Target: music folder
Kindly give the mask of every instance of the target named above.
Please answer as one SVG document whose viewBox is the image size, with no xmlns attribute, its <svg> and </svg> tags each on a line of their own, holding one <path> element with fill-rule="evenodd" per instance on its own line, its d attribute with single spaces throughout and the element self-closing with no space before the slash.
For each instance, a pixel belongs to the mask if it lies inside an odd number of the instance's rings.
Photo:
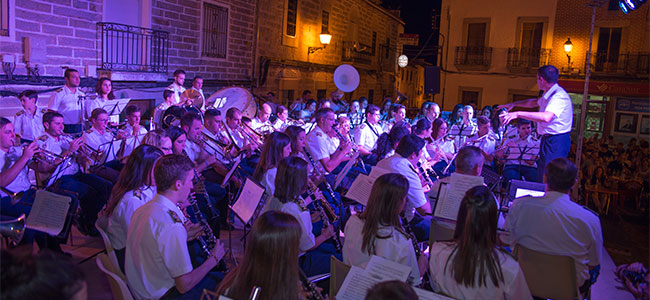
<svg viewBox="0 0 650 300">
<path fill-rule="evenodd" d="M 70 197 L 57 194 L 44 190 L 38 190 L 36 192 L 34 201 L 30 213 L 27 217 L 25 225 L 27 228 L 47 233 L 52 236 L 56 236 L 63 231 L 66 221 L 67 213 L 71 204 L 71 199 Z"/>
</svg>

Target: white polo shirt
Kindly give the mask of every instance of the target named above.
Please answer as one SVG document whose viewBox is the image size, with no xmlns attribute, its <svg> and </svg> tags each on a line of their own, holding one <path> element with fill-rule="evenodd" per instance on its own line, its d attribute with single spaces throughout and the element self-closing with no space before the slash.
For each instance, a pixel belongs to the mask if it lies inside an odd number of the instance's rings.
<svg viewBox="0 0 650 300">
<path fill-rule="evenodd" d="M 171 288 L 175 286 L 174 278 L 188 273 L 193 270 L 187 246 L 187 231 L 183 225 L 184 219 L 183 214 L 180 210 L 171 200 L 160 194 L 156 194 L 153 199 L 136 210 L 132 216 L 127 235 L 125 258 L 125 272 L 128 284 L 136 299 L 157 299 L 161 297 Z"/>
<path fill-rule="evenodd" d="M 538 98 L 539 112 L 544 112 L 549 111 L 554 114 L 554 118 L 549 122 L 538 122 L 537 127 L 537 132 L 541 135 L 549 134 L 553 135 L 566 133 L 571 131 L 573 118 L 573 106 L 570 97 L 567 92 L 556 83 L 544 93 L 542 97 Z"/>
</svg>

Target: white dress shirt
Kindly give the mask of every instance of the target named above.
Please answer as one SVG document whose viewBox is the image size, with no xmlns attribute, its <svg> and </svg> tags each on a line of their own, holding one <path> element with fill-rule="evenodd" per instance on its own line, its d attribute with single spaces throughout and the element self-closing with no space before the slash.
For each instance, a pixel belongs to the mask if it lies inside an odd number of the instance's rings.
<svg viewBox="0 0 650 300">
<path fill-rule="evenodd" d="M 64 124 L 80 124 L 80 116 L 81 108 L 79 104 L 79 97 L 85 95 L 78 86 L 74 93 L 66 86 L 64 86 L 51 96 L 48 102 L 48 109 L 55 110 L 63 115 Z M 84 115 L 84 121 L 86 118 Z"/>
<path fill-rule="evenodd" d="M 154 110 L 154 114 L 153 121 L 156 126 L 156 128 L 160 128 L 162 129 L 163 122 L 162 118 L 164 114 L 165 111 L 172 106 L 163 101 L 162 103 L 157 106 Z"/>
<path fill-rule="evenodd" d="M 107 233 L 112 245 L 114 249 L 119 250 L 126 247 L 127 234 L 131 219 L 132 216 L 137 209 L 152 199 L 156 193 L 156 186 L 143 186 L 135 190 L 127 191 L 114 209 L 108 220 L 108 224 Z"/>
<path fill-rule="evenodd" d="M 275 190 L 275 181 L 277 173 L 277 167 L 273 167 L 275 168 L 268 169 L 265 173 L 263 179 L 261 183 L 265 188 L 267 193 L 267 195 L 273 195 Z"/>
<path fill-rule="evenodd" d="M 174 92 L 174 104 L 180 104 L 181 101 L 180 96 L 186 89 L 182 86 L 177 85 L 174 81 L 173 83 L 166 88 L 166 90 L 170 90 Z"/>
<path fill-rule="evenodd" d="M 441 292 L 456 299 L 494 299 L 498 300 L 517 299 L 533 299 L 528 287 L 523 273 L 516 260 L 507 254 L 496 250 L 504 280 L 497 288 L 486 273 L 486 281 L 485 285 L 479 286 L 478 281 L 479 272 L 476 270 L 474 286 L 470 287 L 456 282 L 452 272 L 452 263 L 455 256 L 451 254 L 456 246 L 456 243 L 438 242 L 432 245 L 430 250 L 429 271 L 430 269 L 431 287 L 436 292 Z"/>
<path fill-rule="evenodd" d="M 181 276 L 193 270 L 187 246 L 187 231 L 183 225 L 184 219 L 183 213 L 171 200 L 160 194 L 156 194 L 153 199 L 139 208 L 134 212 L 128 230 L 125 257 L 125 272 L 128 284 L 136 299 L 157 299 L 164 295 L 169 289 L 175 286 L 174 278 Z"/>
<path fill-rule="evenodd" d="M 375 147 L 378 139 L 380 135 L 384 132 L 380 124 L 371 124 L 367 121 L 358 126 L 354 131 L 354 138 L 356 143 L 361 146 L 365 149 L 369 151 L 373 150 Z"/>
<path fill-rule="evenodd" d="M 299 223 L 302 229 L 300 238 L 299 249 L 302 254 L 315 246 L 315 238 L 312 229 L 311 216 L 309 210 L 304 210 L 297 204 L 295 202 L 289 201 L 283 204 L 276 197 L 272 197 L 270 201 L 265 205 L 264 212 L 270 210 L 280 211 L 294 216 Z"/>
<path fill-rule="evenodd" d="M 542 112 L 551 111 L 554 115 L 553 119 L 549 122 L 537 122 L 537 131 L 540 135 L 551 134 L 553 135 L 566 133 L 571 131 L 573 118 L 573 105 L 570 97 L 565 90 L 556 83 L 544 93 L 542 97 L 538 98 L 539 111 Z"/>
<path fill-rule="evenodd" d="M 190 160 L 196 163 L 200 155 L 202 148 L 197 144 L 193 142 L 188 139 L 185 144 L 185 148 L 184 149 L 187 156 Z"/>
<path fill-rule="evenodd" d="M 331 137 L 322 130 L 319 126 L 315 126 L 315 128 L 307 135 L 305 143 L 306 143 L 306 147 L 312 156 L 315 161 L 319 161 L 324 158 L 329 158 L 336 151 L 338 147 L 340 142 L 337 138 Z"/>
<path fill-rule="evenodd" d="M 43 134 L 44 130 L 42 117 L 43 115 L 43 110 L 36 108 L 35 112 L 33 115 L 23 108 L 23 109 L 16 113 L 13 123 L 14 125 L 14 131 L 16 134 L 20 134 L 22 139 L 30 140 L 34 140 Z"/>
<path fill-rule="evenodd" d="M 138 131 L 134 136 L 134 127 L 127 122 L 123 131 L 126 133 L 127 137 L 125 141 L 124 150 L 122 156 L 126 156 L 130 155 L 135 148 L 140 145 L 144 137 L 148 131 L 144 126 L 140 125 Z"/>
<path fill-rule="evenodd" d="M 570 256 L 575 258 L 577 281 L 581 286 L 585 280 L 589 279 L 588 265 L 595 266 L 599 264 L 602 256 L 603 240 L 601 227 L 599 218 L 592 212 L 572 201 L 569 195 L 553 191 L 547 191 L 543 197 L 524 197 L 516 199 L 506 218 L 506 230 L 510 233 L 504 237 L 505 242 L 512 246 L 518 244 L 533 250 L 553 255 L 561 255 Z"/>
<path fill-rule="evenodd" d="M 13 146 L 15 147 L 10 147 L 8 151 L 0 150 L 0 160 L 1 168 L 0 172 L 4 172 L 12 166 L 19 160 L 23 153 L 22 147 L 18 146 Z M 28 174 L 28 164 L 26 164 L 20 171 L 17 175 L 12 182 L 6 185 L 6 189 L 16 193 L 30 189 L 31 185 Z M 0 190 L 0 196 L 4 197 L 8 195 Z"/>
<path fill-rule="evenodd" d="M 93 162 L 96 163 L 103 163 L 115 159 L 114 154 L 113 147 L 114 147 L 111 143 L 113 140 L 113 135 L 109 131 L 105 131 L 102 135 L 95 127 L 91 127 L 91 128 L 84 132 L 82 136 L 82 140 L 86 145 L 94 150 L 103 151 L 105 154 L 101 161 Z M 112 151 L 107 151 L 110 149 Z"/>
<path fill-rule="evenodd" d="M 39 147 L 55 154 L 61 155 L 64 152 L 70 149 L 70 145 L 71 139 L 63 136 L 60 136 L 56 139 L 46 132 L 42 138 L 39 138 Z M 64 162 L 59 164 L 53 173 L 49 183 L 53 183 L 54 176 L 57 175 L 57 179 L 63 176 L 76 174 L 80 169 L 79 165 L 73 157 L 68 158 L 69 163 Z"/>
<path fill-rule="evenodd" d="M 403 210 L 404 214 L 408 221 L 412 219 L 415 213 L 415 209 L 425 205 L 427 201 L 422 188 L 422 184 L 419 178 L 418 173 L 413 165 L 405 158 L 398 154 L 394 154 L 393 156 L 385 158 L 377 163 L 376 167 L 382 169 L 388 170 L 392 172 L 401 174 L 405 176 L 409 184 L 409 188 L 407 194 L 407 200 Z"/>
<path fill-rule="evenodd" d="M 375 255 L 400 264 L 411 267 L 411 272 L 409 276 L 409 282 L 414 285 L 419 285 L 421 281 L 417 260 L 413 244 L 408 237 L 391 226 L 385 226 L 379 225 L 377 235 L 382 237 L 376 237 L 374 243 Z M 342 249 L 343 258 L 343 262 L 349 265 L 365 268 L 370 259 L 371 255 L 366 251 L 361 251 L 363 240 L 363 232 L 364 221 L 355 214 L 350 217 L 345 226 L 345 231 L 346 239 Z"/>
</svg>

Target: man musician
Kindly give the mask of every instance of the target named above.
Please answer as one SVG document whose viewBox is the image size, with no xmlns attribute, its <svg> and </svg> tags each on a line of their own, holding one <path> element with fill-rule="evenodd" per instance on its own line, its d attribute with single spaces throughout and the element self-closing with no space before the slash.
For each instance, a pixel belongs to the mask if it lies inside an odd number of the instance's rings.
<svg viewBox="0 0 650 300">
<path fill-rule="evenodd" d="M 80 133 L 83 129 L 83 121 L 86 119 L 82 112 L 81 101 L 84 101 L 85 94 L 79 89 L 79 86 L 81 81 L 80 76 L 77 70 L 68 68 L 64 73 L 65 85 L 54 93 L 48 101 L 48 109 L 59 112 L 63 117 L 63 121 L 65 124 L 64 132 L 69 133 Z"/>
<path fill-rule="evenodd" d="M 380 114 L 379 109 L 380 108 L 376 106 L 371 104 L 366 108 L 366 121 L 357 128 L 354 133 L 354 140 L 358 143 L 359 147 L 359 152 L 364 155 L 369 155 L 374 148 L 379 137 L 384 131 L 379 123 Z"/>
<path fill-rule="evenodd" d="M 536 161 L 538 157 L 540 144 L 539 140 L 534 139 L 531 134 L 531 121 L 524 119 L 517 119 L 517 124 L 518 136 L 509 139 L 504 142 L 504 146 L 496 153 L 497 158 L 504 162 L 504 166 L 502 176 L 508 181 L 514 179 L 519 180 L 523 177 L 527 181 L 537 181 L 537 166 Z"/>
<path fill-rule="evenodd" d="M 33 90 L 26 90 L 17 95 L 23 108 L 23 109 L 17 112 L 13 123 L 15 132 L 16 134 L 20 134 L 22 140 L 32 141 L 43 134 L 42 115 L 47 110 L 39 110 L 36 103 L 38 98 L 37 92 Z"/>
<path fill-rule="evenodd" d="M 185 71 L 180 69 L 176 69 L 173 74 L 174 78 L 174 82 L 165 89 L 173 92 L 173 104 L 177 105 L 182 104 L 181 101 L 182 100 L 180 96 L 186 90 L 183 86 L 185 79 L 185 75 L 186 77 Z"/>
</svg>

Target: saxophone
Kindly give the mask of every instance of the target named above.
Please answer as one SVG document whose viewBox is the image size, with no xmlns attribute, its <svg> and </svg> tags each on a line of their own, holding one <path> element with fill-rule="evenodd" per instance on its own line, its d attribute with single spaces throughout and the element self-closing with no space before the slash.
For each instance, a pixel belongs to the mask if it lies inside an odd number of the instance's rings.
<svg viewBox="0 0 650 300">
<path fill-rule="evenodd" d="M 194 213 L 195 218 L 200 224 L 204 234 L 198 238 L 201 247 L 205 254 L 209 256 L 211 251 L 215 246 L 217 242 L 217 238 L 214 234 L 214 232 L 210 224 L 215 224 L 216 218 L 215 213 L 210 219 L 211 223 L 208 222 L 200 210 L 197 199 L 199 197 L 203 197 L 208 205 L 209 209 L 214 212 L 203 182 L 195 171 L 193 180 L 194 188 L 194 193 L 190 194 L 188 201 L 190 204 Z"/>
</svg>

